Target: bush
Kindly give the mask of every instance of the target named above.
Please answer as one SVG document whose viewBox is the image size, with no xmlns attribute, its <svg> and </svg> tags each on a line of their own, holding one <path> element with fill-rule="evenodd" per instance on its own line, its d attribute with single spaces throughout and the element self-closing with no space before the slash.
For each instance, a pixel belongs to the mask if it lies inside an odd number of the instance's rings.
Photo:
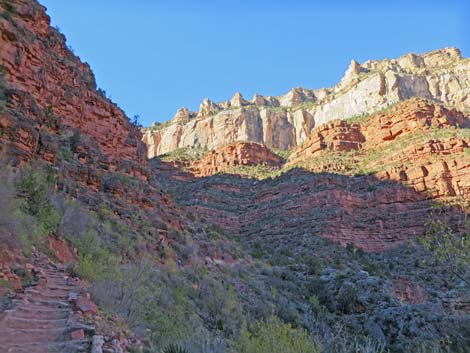
<svg viewBox="0 0 470 353">
<path fill-rule="evenodd" d="M 12 175 L 8 169 L 2 169 L 0 172 L 0 178 L 1 182 L 0 187 L 0 243 L 5 244 L 14 245 L 20 223 L 20 221 L 16 214 L 16 211 L 19 206 L 19 201 L 16 197 L 13 183 L 12 182 Z"/>
<path fill-rule="evenodd" d="M 470 286 L 470 221 L 462 209 L 463 216 L 459 216 L 460 219 L 451 222 L 452 212 L 452 208 L 443 206 L 435 209 L 426 223 L 426 228 L 425 233 L 420 239 L 421 244 L 433 255 L 434 261 L 446 268 L 448 275 L 456 277 Z"/>
<path fill-rule="evenodd" d="M 91 280 L 95 280 L 103 278 L 108 274 L 112 273 L 113 271 L 118 265 L 120 261 L 119 257 L 111 253 L 96 233 L 90 230 L 86 235 L 76 240 L 75 245 L 77 246 L 79 257 L 79 262 L 76 271 L 80 277 Z"/>
<path fill-rule="evenodd" d="M 251 333 L 246 327 L 243 328 L 239 339 L 236 345 L 236 352 L 241 353 L 313 353 L 320 352 L 320 347 L 309 335 L 305 330 L 293 328 L 290 324 L 282 324 L 278 318 L 272 318 L 267 321 L 258 323 L 253 329 Z"/>
<path fill-rule="evenodd" d="M 323 269 L 323 264 L 321 260 L 317 257 L 313 256 L 308 256 L 305 262 L 307 266 L 307 268 L 308 274 L 313 275 L 319 275 Z"/>
<path fill-rule="evenodd" d="M 351 283 L 344 283 L 339 290 L 337 296 L 338 305 L 338 309 L 344 313 L 354 313 L 355 309 L 358 299 L 358 291 L 355 285 Z"/>
<path fill-rule="evenodd" d="M 22 267 L 18 267 L 13 269 L 13 272 L 21 279 L 21 283 L 23 287 L 27 287 L 32 285 L 33 284 L 35 280 L 35 276 L 28 270 Z"/>
<path fill-rule="evenodd" d="M 34 236 L 39 237 L 44 237 L 56 230 L 60 220 L 59 216 L 52 204 L 49 197 L 52 190 L 52 177 L 39 170 L 33 170 L 30 166 L 26 166 L 23 170 L 20 178 L 17 182 L 17 188 L 20 196 L 23 200 L 20 207 L 21 211 L 30 216 L 34 217 L 36 221 L 35 233 Z"/>
</svg>

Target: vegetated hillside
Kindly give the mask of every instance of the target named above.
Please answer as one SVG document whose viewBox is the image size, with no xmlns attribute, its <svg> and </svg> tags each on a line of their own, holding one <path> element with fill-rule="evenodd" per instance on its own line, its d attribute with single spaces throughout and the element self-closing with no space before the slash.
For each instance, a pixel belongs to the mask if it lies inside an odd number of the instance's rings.
<svg viewBox="0 0 470 353">
<path fill-rule="evenodd" d="M 265 168 L 265 161 L 258 157 L 258 164 L 249 166 L 239 163 L 238 153 L 227 153 L 239 150 L 240 145 L 247 149 L 253 145 L 240 143 L 213 151 L 200 158 L 202 162 L 186 159 L 184 153 L 166 155 L 152 160 L 153 175 L 170 190 L 176 202 L 233 235 L 252 256 L 271 263 L 284 271 L 285 280 L 290 284 L 298 275 L 297 270 L 301 264 L 308 265 L 312 255 L 329 268 L 320 274 L 321 287 L 335 288 L 338 273 L 328 276 L 333 268 L 348 269 L 342 275 L 357 293 L 372 288 L 358 288 L 358 274 L 351 273 L 349 265 L 333 265 L 330 257 L 338 250 L 323 239 L 331 239 L 347 247 L 356 259 L 367 258 L 361 266 L 382 268 L 384 285 L 395 290 L 394 297 L 405 294 L 411 302 L 444 307 L 457 314 L 460 320 L 468 320 L 468 283 L 460 282 L 460 295 L 453 299 L 447 298 L 434 263 L 436 259 L 421 248 L 420 241 L 424 234 L 435 234 L 438 230 L 448 235 L 451 228 L 463 226 L 468 203 L 469 171 L 470 160 L 468 139 L 470 119 L 460 112 L 420 99 L 414 99 L 397 104 L 384 111 L 358 119 L 331 122 L 315 129 L 304 144 L 291 153 L 283 167 Z M 402 306 L 387 305 L 380 309 L 373 305 L 362 311 L 376 313 L 375 323 L 394 310 L 404 310 Z M 326 292 L 321 302 L 331 309 L 330 299 L 340 292 Z M 460 251 L 468 252 L 468 238 L 464 235 Z M 218 155 L 225 157 L 217 170 L 212 163 L 218 160 Z M 389 338 L 400 346 L 403 338 L 397 339 L 388 331 Z M 204 165 L 208 165 L 204 172 L 213 176 L 198 178 Z M 347 318 L 357 324 L 358 317 L 351 313 Z M 315 277 L 307 277 L 306 282 L 315 281 Z M 342 252 L 343 260 L 352 258 Z M 445 225 L 451 227 L 446 231 L 440 228 Z M 441 208 L 445 204 L 458 207 Z M 422 270 L 429 276 L 425 281 Z M 415 294 L 422 299 L 411 299 Z M 406 282 L 405 289 L 398 289 Z"/>
<path fill-rule="evenodd" d="M 171 351 L 171 343 L 190 352 L 357 352 L 464 351 L 469 347 L 466 263 L 459 252 L 452 253 L 456 262 L 442 261 L 442 254 L 433 252 L 433 237 L 427 236 L 424 247 L 418 240 L 421 233 L 453 236 L 445 239 L 459 239 L 460 232 L 465 230 L 465 212 L 457 207 L 432 209 L 433 203 L 440 200 L 402 182 L 352 173 L 317 173 L 297 168 L 265 181 L 226 174 L 197 178 L 183 169 L 187 166 L 208 174 L 222 171 L 212 161 L 225 160 L 231 172 L 237 172 L 237 163 L 248 171 L 264 163 L 275 169 L 281 159 L 261 145 L 243 144 L 201 157 L 202 151 L 191 151 L 181 164 L 178 156 L 166 156 L 166 162 L 156 159 L 147 163 L 138 127 L 130 123 L 124 113 L 96 88 L 91 70 L 66 48 L 65 38 L 52 27 L 43 7 L 33 0 L 0 1 L 0 43 L 2 108 L 0 115 L 1 164 L 0 209 L 0 293 L 3 312 L 0 316 L 0 347 L 19 352 L 72 352 L 91 348 L 91 342 L 109 352 Z M 442 123 L 442 131 L 459 132 L 466 118 L 456 112 Z M 466 146 L 449 149 L 465 157 Z M 446 249 L 461 249 L 460 244 L 447 244 Z M 425 227 L 429 215 L 434 223 Z"/>
<path fill-rule="evenodd" d="M 156 123 L 145 131 L 143 141 L 147 144 L 149 158 L 171 152 L 179 148 L 197 148 L 212 149 L 229 143 L 240 142 L 255 142 L 265 144 L 270 148 L 285 150 L 301 145 L 309 135 L 313 128 L 335 119 L 346 119 L 371 113 L 412 97 L 426 98 L 464 110 L 470 110 L 470 60 L 462 58 L 458 48 L 446 48 L 418 55 L 410 53 L 396 59 L 370 60 L 360 64 L 353 60 L 341 81 L 335 87 L 312 90 L 303 88 L 294 88 L 286 94 L 276 97 L 266 97 L 256 94 L 252 100 L 246 100 L 237 92 L 230 101 L 216 103 L 206 99 L 202 102 L 198 112 L 191 112 L 185 108 L 180 109 L 172 119 L 162 124 Z"/>
</svg>

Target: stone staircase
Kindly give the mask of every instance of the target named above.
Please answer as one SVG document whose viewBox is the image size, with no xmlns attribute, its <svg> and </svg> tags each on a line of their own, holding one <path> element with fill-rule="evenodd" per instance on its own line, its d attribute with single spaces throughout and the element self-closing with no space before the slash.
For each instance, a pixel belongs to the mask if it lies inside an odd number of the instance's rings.
<svg viewBox="0 0 470 353">
<path fill-rule="evenodd" d="M 90 342 L 85 335 L 85 330 L 93 328 L 80 323 L 79 316 L 75 313 L 69 296 L 81 290 L 78 280 L 68 277 L 64 271 L 49 261 L 45 256 L 36 254 L 36 261 L 34 270 L 37 274 L 38 280 L 36 284 L 25 289 L 23 293 L 18 293 L 12 301 L 11 307 L 0 314 L 0 353 L 71 353 L 91 351 Z"/>
</svg>

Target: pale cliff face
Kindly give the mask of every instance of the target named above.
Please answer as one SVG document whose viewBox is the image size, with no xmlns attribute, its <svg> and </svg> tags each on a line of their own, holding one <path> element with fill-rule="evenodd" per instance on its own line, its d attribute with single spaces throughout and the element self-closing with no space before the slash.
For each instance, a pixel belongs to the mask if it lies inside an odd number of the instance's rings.
<svg viewBox="0 0 470 353">
<path fill-rule="evenodd" d="M 207 99 L 201 104 L 199 112 L 195 113 L 180 110 L 172 120 L 159 129 L 147 129 L 144 138 L 150 158 L 184 147 L 197 147 L 209 149 L 239 141 L 248 141 L 262 143 L 273 149 L 288 149 L 300 145 L 308 136 L 314 127 L 335 119 L 346 119 L 358 115 L 369 114 L 395 103 L 414 97 L 424 97 L 461 110 L 470 110 L 470 59 L 463 59 L 457 48 L 446 48 L 420 55 L 408 54 L 396 59 L 388 59 L 377 61 L 370 61 L 360 64 L 353 60 L 339 83 L 334 88 L 313 90 L 298 88 L 293 89 L 283 96 L 276 97 L 255 95 L 251 101 L 243 99 L 240 93 L 236 93 L 229 102 L 215 103 Z"/>
</svg>

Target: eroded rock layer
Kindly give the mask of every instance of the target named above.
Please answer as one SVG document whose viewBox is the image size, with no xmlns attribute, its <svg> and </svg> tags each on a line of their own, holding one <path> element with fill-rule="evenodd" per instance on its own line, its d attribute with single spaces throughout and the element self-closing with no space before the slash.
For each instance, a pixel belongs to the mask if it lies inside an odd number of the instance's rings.
<svg viewBox="0 0 470 353">
<path fill-rule="evenodd" d="M 193 173 L 198 176 L 207 176 L 222 172 L 230 171 L 234 167 L 260 165 L 279 167 L 281 166 L 283 162 L 282 158 L 275 154 L 269 149 L 262 144 L 241 142 L 239 143 L 233 144 L 217 149 L 212 150 L 201 159 L 192 164 L 191 168 Z"/>
<path fill-rule="evenodd" d="M 269 148 L 280 149 L 289 149 L 301 145 L 314 128 L 335 119 L 345 119 L 372 113 L 396 103 L 414 97 L 422 97 L 463 110 L 470 110 L 470 60 L 462 58 L 458 48 L 447 48 L 419 55 L 408 54 L 396 59 L 388 59 L 377 61 L 370 60 L 360 64 L 353 60 L 341 81 L 335 86 L 331 88 L 311 90 L 296 87 L 286 94 L 278 97 L 255 95 L 252 100 L 246 100 L 237 92 L 230 101 L 218 103 L 205 99 L 202 103 L 198 112 L 191 112 L 185 108 L 180 109 L 174 118 L 162 125 L 156 124 L 145 131 L 143 140 L 148 147 L 148 154 L 150 158 L 184 147 L 194 147 L 210 149 L 229 143 L 240 141 L 249 141 L 266 144 Z"/>
<path fill-rule="evenodd" d="M 379 180 L 393 180 L 412 187 L 417 191 L 431 194 L 435 197 L 456 196 L 467 197 L 470 183 L 470 159 L 467 152 L 470 141 L 470 119 L 456 109 L 448 109 L 421 99 L 411 99 L 383 112 L 377 114 L 358 122 L 334 121 L 317 128 L 301 146 L 290 156 L 287 166 L 302 166 L 311 171 L 320 171 L 339 172 L 349 174 L 361 171 L 374 174 Z M 348 152 L 347 157 L 331 163 L 334 158 L 328 158 L 332 153 L 337 156 L 341 152 Z"/>
<path fill-rule="evenodd" d="M 141 131 L 131 123 L 123 111 L 106 97 L 103 91 L 97 89 L 94 76 L 88 64 L 84 63 L 67 47 L 65 37 L 50 25 L 50 19 L 43 6 L 33 0 L 0 1 L 0 163 L 17 167 L 29 163 L 33 165 L 46 165 L 54 179 L 55 191 L 64 193 L 95 210 L 105 204 L 112 208 L 115 215 L 130 222 L 136 211 L 141 211 L 155 228 L 154 241 L 166 236 L 168 225 L 180 230 L 185 221 L 182 213 L 159 186 L 150 184 L 145 144 L 141 142 Z"/>
<path fill-rule="evenodd" d="M 434 203 L 457 197 L 467 198 L 470 185 L 470 158 L 468 154 L 470 119 L 461 113 L 420 99 L 412 99 L 387 110 L 357 122 L 335 121 L 315 129 L 307 141 L 293 153 L 280 176 L 263 180 L 246 179 L 235 175 L 215 175 L 211 177 L 191 179 L 191 174 L 173 179 L 172 174 L 181 175 L 170 168 L 162 169 L 161 164 L 155 164 L 155 173 L 179 185 L 176 200 L 208 221 L 217 224 L 230 233 L 256 241 L 268 241 L 289 242 L 313 234 L 333 239 L 344 245 L 351 243 L 367 251 L 381 251 L 392 248 L 420 235 Z M 208 156 L 218 156 L 217 149 Z M 206 169 L 214 174 L 216 170 Z"/>
</svg>

